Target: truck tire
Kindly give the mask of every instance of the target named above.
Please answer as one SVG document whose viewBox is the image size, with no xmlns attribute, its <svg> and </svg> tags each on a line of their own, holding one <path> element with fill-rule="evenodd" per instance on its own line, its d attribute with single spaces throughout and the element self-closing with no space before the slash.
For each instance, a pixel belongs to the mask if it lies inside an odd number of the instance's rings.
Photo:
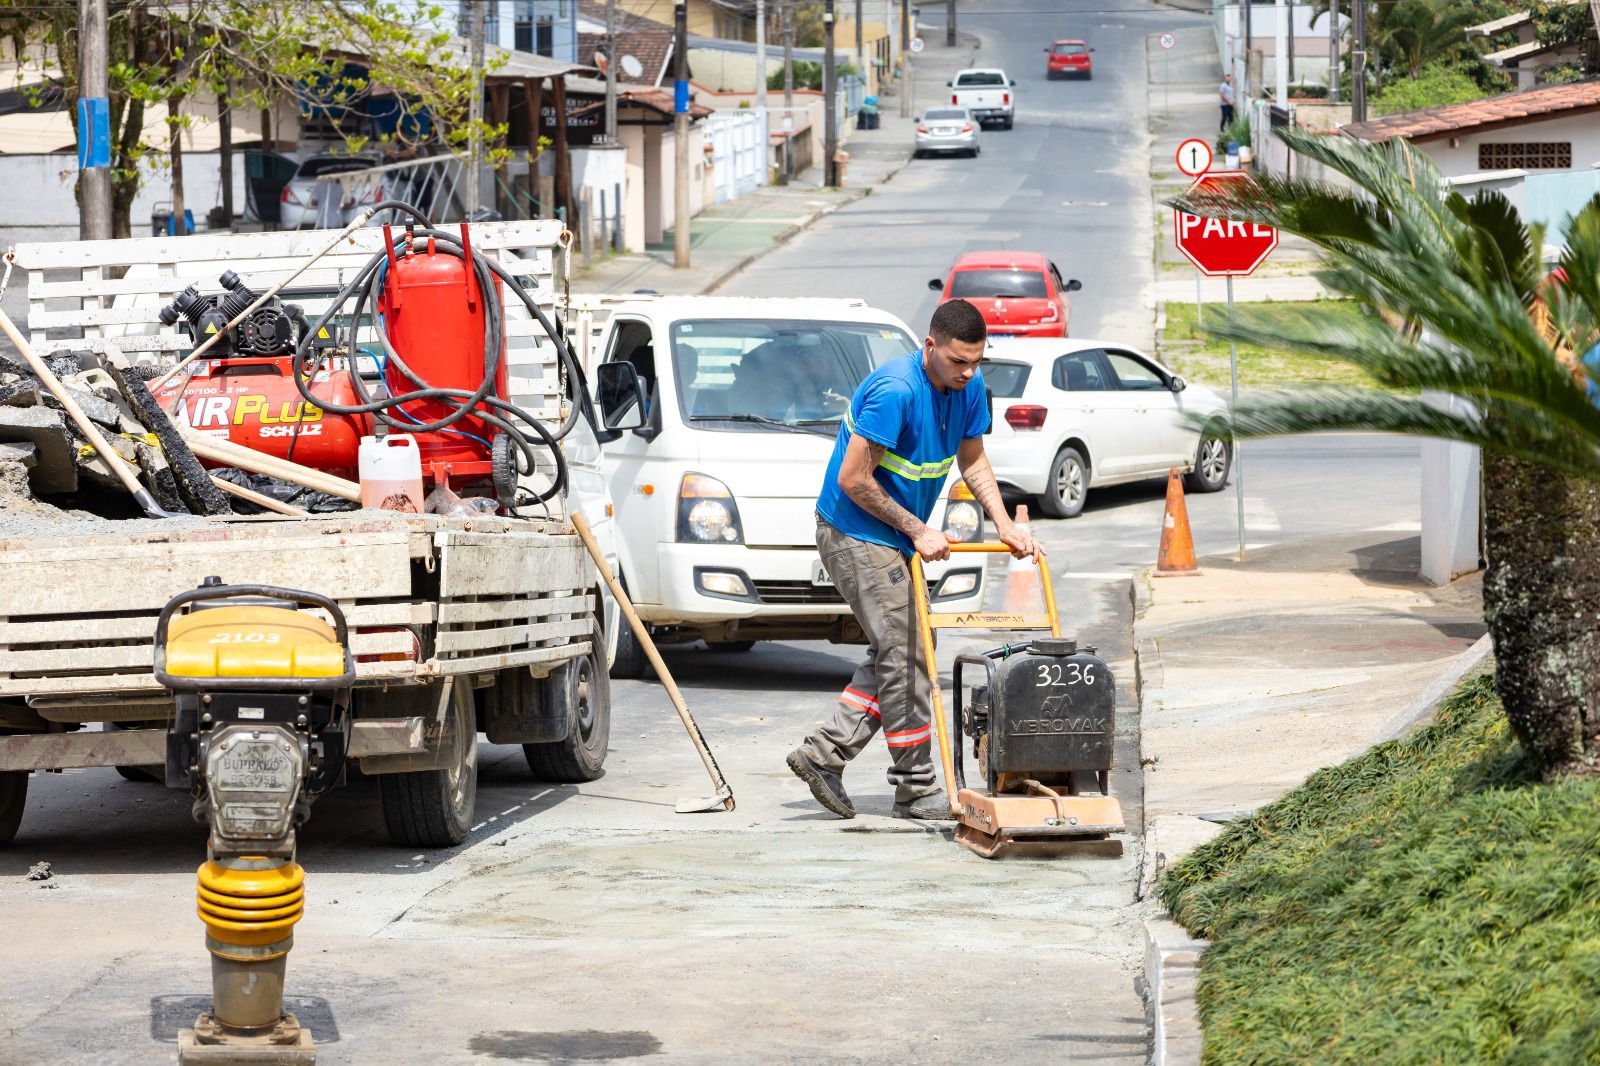
<svg viewBox="0 0 1600 1066">
<path fill-rule="evenodd" d="M 567 737 L 558 742 L 523 745 L 529 768 L 537 779 L 555 783 L 578 783 L 596 780 L 603 772 L 603 764 L 608 750 L 610 713 L 608 676 L 604 666 L 603 637 L 597 626 L 591 651 L 583 656 L 565 663 L 545 679 L 541 697 L 547 710 L 559 706 L 566 708 L 570 725 Z"/>
<path fill-rule="evenodd" d="M 452 689 L 452 705 L 442 741 L 451 756 L 450 768 L 385 774 L 378 777 L 384 820 L 393 843 L 408 847 L 450 847 L 464 842 L 474 818 L 477 786 L 477 754 L 478 740 L 473 692 L 470 685 L 458 680 Z"/>
<path fill-rule="evenodd" d="M 0 846 L 4 846 L 14 838 L 18 830 L 26 802 L 29 774 L 25 772 L 0 772 Z"/>
<path fill-rule="evenodd" d="M 610 677 L 625 680 L 645 679 L 650 675 L 651 669 L 643 647 L 619 608 L 617 614 L 618 633 L 616 650 L 609 672 Z M 627 582 L 618 576 L 626 593 Z"/>
</svg>

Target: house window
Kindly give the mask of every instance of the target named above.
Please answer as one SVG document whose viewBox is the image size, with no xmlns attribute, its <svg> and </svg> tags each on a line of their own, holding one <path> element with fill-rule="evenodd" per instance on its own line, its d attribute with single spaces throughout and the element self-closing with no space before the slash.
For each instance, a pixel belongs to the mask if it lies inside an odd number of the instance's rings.
<svg viewBox="0 0 1600 1066">
<path fill-rule="evenodd" d="M 1525 142 L 1521 143 L 1481 143 L 1478 147 L 1478 170 L 1525 169 L 1572 169 L 1572 147 L 1570 142 Z"/>
</svg>

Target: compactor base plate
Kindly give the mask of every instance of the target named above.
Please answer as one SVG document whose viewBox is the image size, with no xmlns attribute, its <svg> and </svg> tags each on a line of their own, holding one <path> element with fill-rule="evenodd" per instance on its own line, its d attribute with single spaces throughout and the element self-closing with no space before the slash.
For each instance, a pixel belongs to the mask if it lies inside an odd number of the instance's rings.
<svg viewBox="0 0 1600 1066">
<path fill-rule="evenodd" d="M 194 1029 L 180 1029 L 179 1034 L 179 1066 L 316 1066 L 316 1051 L 310 1031 L 301 1027 L 293 1014 L 289 1012 L 273 1030 L 257 1036 L 238 1036 L 225 1033 L 209 1014 L 201 1014 Z"/>
<path fill-rule="evenodd" d="M 955 840 L 975 853 L 989 859 L 1009 857 L 1054 857 L 1068 855 L 1121 856 L 1124 843 L 1112 835 L 1126 830 L 1119 802 L 1108 796 L 1062 796 L 1059 800 L 1039 795 L 991 795 L 968 788 L 960 791 L 957 797 L 959 809 Z"/>
</svg>

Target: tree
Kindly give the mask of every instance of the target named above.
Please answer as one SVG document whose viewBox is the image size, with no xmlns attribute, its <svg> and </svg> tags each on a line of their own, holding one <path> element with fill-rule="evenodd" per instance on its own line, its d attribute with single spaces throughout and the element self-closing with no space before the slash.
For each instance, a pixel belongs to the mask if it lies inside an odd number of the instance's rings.
<svg viewBox="0 0 1600 1066">
<path fill-rule="evenodd" d="M 1488 94 L 1476 81 L 1448 65 L 1439 63 L 1427 67 L 1418 78 L 1399 78 L 1388 83 L 1372 99 L 1372 112 L 1378 116 L 1479 99 Z"/>
<path fill-rule="evenodd" d="M 1453 0 L 1401 0 L 1388 9 L 1374 39 L 1380 48 L 1413 79 L 1420 78 L 1424 68 L 1434 61 L 1458 56 L 1465 48 L 1464 29 L 1478 21 L 1476 7 Z"/>
<path fill-rule="evenodd" d="M 141 163 L 179 143 L 175 133 L 195 120 L 183 111 L 187 102 L 219 97 L 235 108 L 269 108 L 286 99 L 326 115 L 351 151 L 361 149 L 373 136 L 354 119 L 359 104 L 382 92 L 399 100 L 400 120 L 384 138 L 417 146 L 429 140 L 458 149 L 472 136 L 468 115 L 470 96 L 483 88 L 472 79 L 465 50 L 440 26 L 443 9 L 418 0 L 368 0 L 357 6 L 338 0 L 298 0 L 294 3 L 263 3 L 253 0 L 113 0 L 109 29 L 114 234 L 131 234 L 130 206 L 144 178 Z M 58 59 L 66 108 L 77 122 L 77 0 L 35 0 L 29 4 L 0 7 L 0 32 L 20 54 L 32 47 Z M 160 145 L 143 139 L 149 107 L 168 105 L 170 133 Z M 181 200 L 181 152 L 165 156 L 176 168 L 175 199 Z M 487 144 L 504 134 L 503 127 L 479 123 Z"/>
<path fill-rule="evenodd" d="M 1600 773 L 1600 408 L 1600 196 L 1572 218 L 1557 271 L 1542 262 L 1543 228 L 1526 226 L 1503 195 L 1483 192 L 1470 201 L 1448 188 L 1429 159 L 1403 140 L 1376 145 L 1279 129 L 1290 148 L 1348 179 L 1353 188 L 1264 177 L 1254 187 L 1174 200 L 1185 211 L 1273 225 L 1313 242 L 1325 256 L 1319 277 L 1332 291 L 1360 302 L 1371 314 L 1355 321 L 1312 306 L 1293 321 L 1243 311 L 1235 323 L 1212 331 L 1220 336 L 1352 363 L 1366 368 L 1385 389 L 1283 390 L 1248 394 L 1235 413 L 1236 428 L 1246 437 L 1349 429 L 1428 435 L 1474 444 L 1484 448 L 1485 618 L 1497 652 L 1496 682 L 1512 729 L 1547 776 Z M 1441 409 L 1418 394 L 1425 389 L 1468 400 L 1470 410 Z"/>
</svg>

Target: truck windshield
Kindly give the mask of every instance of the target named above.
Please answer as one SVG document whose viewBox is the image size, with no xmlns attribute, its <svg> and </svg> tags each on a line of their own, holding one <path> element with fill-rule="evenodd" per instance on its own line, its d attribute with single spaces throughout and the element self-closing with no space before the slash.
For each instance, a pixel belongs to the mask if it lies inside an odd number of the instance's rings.
<svg viewBox="0 0 1600 1066">
<path fill-rule="evenodd" d="M 909 335 L 897 327 L 878 324 L 796 320 L 718 320 L 679 321 L 672 329 L 673 366 L 682 416 L 699 428 L 741 432 L 782 432 L 781 425 L 825 427 L 840 420 L 857 385 L 875 368 L 919 348 Z"/>
</svg>

